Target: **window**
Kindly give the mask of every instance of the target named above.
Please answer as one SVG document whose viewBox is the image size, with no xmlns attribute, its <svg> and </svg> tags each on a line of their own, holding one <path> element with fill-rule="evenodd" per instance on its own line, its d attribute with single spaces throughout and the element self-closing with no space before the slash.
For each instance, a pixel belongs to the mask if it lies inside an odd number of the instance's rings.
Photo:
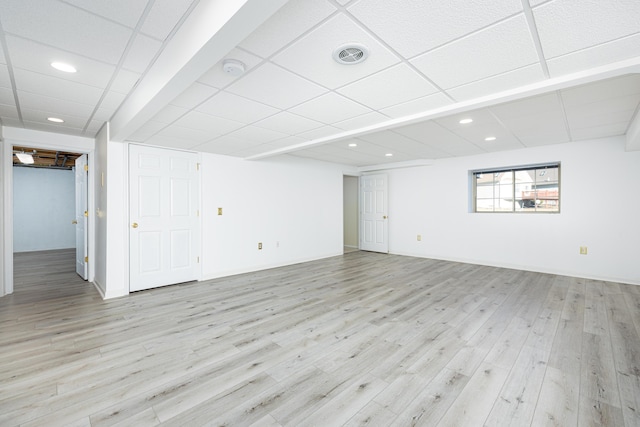
<svg viewBox="0 0 640 427">
<path fill-rule="evenodd" d="M 560 163 L 476 171 L 472 171 L 473 204 L 473 212 L 543 212 L 558 213 L 560 209 Z"/>
</svg>

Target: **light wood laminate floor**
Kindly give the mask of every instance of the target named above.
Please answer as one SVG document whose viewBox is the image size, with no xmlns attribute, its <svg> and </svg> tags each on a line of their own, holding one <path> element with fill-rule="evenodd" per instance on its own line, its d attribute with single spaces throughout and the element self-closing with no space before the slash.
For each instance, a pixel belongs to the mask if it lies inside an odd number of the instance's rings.
<svg viewBox="0 0 640 427">
<path fill-rule="evenodd" d="M 204 282 L 184 284 L 136 293 L 121 299 L 102 301 L 92 285 L 77 279 L 70 250 L 16 255 L 16 293 L 0 300 L 0 426 L 49 426 L 198 426 L 202 425 L 239 426 L 414 426 L 545 426 L 640 426 L 640 287 L 522 271 L 356 251 L 324 260 Z"/>
</svg>

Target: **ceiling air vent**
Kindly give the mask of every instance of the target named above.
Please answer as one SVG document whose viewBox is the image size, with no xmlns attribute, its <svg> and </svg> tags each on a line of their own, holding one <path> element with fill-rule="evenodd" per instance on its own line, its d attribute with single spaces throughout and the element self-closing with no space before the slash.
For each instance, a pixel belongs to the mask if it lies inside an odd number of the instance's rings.
<svg viewBox="0 0 640 427">
<path fill-rule="evenodd" d="M 337 63 L 345 65 L 351 65 L 363 62 L 368 56 L 369 52 L 367 48 L 364 45 L 351 43 L 352 44 L 346 44 L 339 47 L 334 51 L 333 56 L 334 59 Z"/>
</svg>

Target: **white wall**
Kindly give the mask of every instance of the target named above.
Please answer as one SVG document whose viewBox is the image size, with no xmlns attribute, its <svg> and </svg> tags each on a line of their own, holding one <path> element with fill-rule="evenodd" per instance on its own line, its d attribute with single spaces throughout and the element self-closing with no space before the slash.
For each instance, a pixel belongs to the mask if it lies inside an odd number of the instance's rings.
<svg viewBox="0 0 640 427">
<path fill-rule="evenodd" d="M 432 166 L 389 170 L 390 253 L 436 258 L 630 283 L 640 284 L 640 220 L 640 199 L 637 187 L 640 182 L 640 152 L 624 152 L 624 136 L 533 148 L 434 161 Z M 469 170 L 485 168 L 561 161 L 561 214 L 475 214 L 469 212 Z M 588 246 L 588 255 L 579 255 L 579 246 Z M 416 235 L 422 234 L 422 242 L 417 242 Z"/>
<path fill-rule="evenodd" d="M 75 226 L 71 223 L 75 218 L 75 176 L 73 171 L 49 169 L 20 167 L 13 167 L 13 184 L 14 252 L 23 252 L 71 248 L 75 248 Z"/>
<path fill-rule="evenodd" d="M 356 248 L 359 247 L 358 234 L 358 229 L 359 213 L 358 208 L 359 178 L 354 176 L 344 176 L 343 197 L 343 226 L 344 230 L 343 239 L 344 246 L 352 247 Z"/>
<path fill-rule="evenodd" d="M 300 262 L 342 254 L 343 228 L 342 192 L 343 184 L 343 166 L 285 156 L 259 161 L 246 161 L 236 158 L 202 153 L 202 205 L 203 279 L 210 278 Z M 217 216 L 217 207 L 223 208 L 223 216 Z M 263 242 L 263 250 L 257 250 L 258 242 Z"/>
</svg>

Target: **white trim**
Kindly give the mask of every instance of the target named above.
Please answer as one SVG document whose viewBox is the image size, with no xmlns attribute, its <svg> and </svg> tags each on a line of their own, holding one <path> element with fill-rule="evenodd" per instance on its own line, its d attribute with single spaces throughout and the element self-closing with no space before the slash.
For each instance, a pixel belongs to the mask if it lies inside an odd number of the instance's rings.
<svg viewBox="0 0 640 427">
<path fill-rule="evenodd" d="M 14 290 L 13 273 L 13 179 L 12 153 L 14 145 L 23 145 L 36 148 L 72 151 L 88 155 L 89 170 L 94 171 L 95 139 L 16 128 L 2 127 L 4 136 L 0 158 L 3 184 L 1 189 L 2 193 L 0 208 L 4 217 L 2 225 L 3 239 L 1 252 L 3 256 L 1 273 L 0 296 L 11 294 Z M 89 242 L 88 246 L 89 254 L 88 282 L 92 282 L 95 278 L 96 232 L 95 220 L 91 218 L 95 213 L 95 177 L 90 171 L 88 179 L 88 203 L 89 217 L 88 236 Z"/>
</svg>

